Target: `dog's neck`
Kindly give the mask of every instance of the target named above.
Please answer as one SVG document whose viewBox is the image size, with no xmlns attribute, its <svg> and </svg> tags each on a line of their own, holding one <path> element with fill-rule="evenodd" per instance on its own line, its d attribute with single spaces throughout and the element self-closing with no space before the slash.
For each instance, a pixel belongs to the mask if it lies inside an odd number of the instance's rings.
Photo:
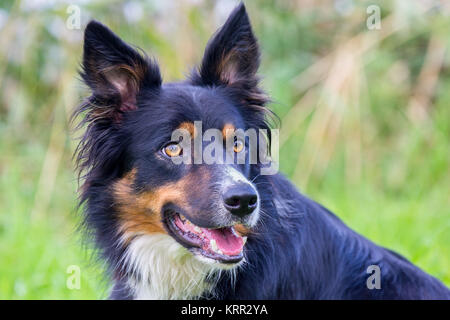
<svg viewBox="0 0 450 320">
<path fill-rule="evenodd" d="M 160 234 L 142 235 L 134 238 L 129 245 L 125 257 L 127 268 L 127 274 L 131 274 L 126 281 L 129 288 L 134 299 L 194 299 L 199 298 L 206 294 L 210 294 L 214 287 L 219 274 L 214 266 L 208 265 L 199 261 L 189 252 L 168 235 Z"/>
</svg>

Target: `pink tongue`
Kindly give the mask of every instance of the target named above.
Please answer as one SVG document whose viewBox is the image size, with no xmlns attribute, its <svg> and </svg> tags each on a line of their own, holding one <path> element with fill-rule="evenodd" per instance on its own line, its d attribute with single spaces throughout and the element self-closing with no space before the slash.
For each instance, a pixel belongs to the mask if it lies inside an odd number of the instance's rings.
<svg viewBox="0 0 450 320">
<path fill-rule="evenodd" d="M 237 255 L 241 253 L 243 248 L 244 244 L 242 237 L 235 235 L 230 227 L 225 228 L 215 229 L 200 228 L 196 230 L 194 225 L 190 223 L 183 223 L 178 217 L 175 221 L 175 223 L 179 228 L 185 232 L 193 233 L 204 239 L 203 250 L 211 250 L 213 251 L 209 240 L 215 240 L 218 249 L 220 249 L 224 255 Z M 199 233 L 199 229 L 201 230 Z"/>
<path fill-rule="evenodd" d="M 237 255 L 241 253 L 244 243 L 242 237 L 236 236 L 232 231 L 230 227 L 226 228 L 216 229 L 202 229 L 203 233 L 207 239 L 211 239 L 215 240 L 218 248 L 226 255 Z"/>
</svg>

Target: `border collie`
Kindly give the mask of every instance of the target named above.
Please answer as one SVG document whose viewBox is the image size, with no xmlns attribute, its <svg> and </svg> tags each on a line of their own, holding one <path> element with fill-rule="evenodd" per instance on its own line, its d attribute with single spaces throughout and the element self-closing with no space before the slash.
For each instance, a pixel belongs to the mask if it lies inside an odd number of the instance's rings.
<svg viewBox="0 0 450 320">
<path fill-rule="evenodd" d="M 80 126 L 86 128 L 75 154 L 81 179 L 80 200 L 84 214 L 82 227 L 98 249 L 99 257 L 106 262 L 108 275 L 113 282 L 110 299 L 450 299 L 449 289 L 437 279 L 427 274 L 398 254 L 375 244 L 350 229 L 330 211 L 299 193 L 293 185 L 280 174 L 261 174 L 263 156 L 258 156 L 257 162 L 248 160 L 253 150 L 248 138 L 237 138 L 233 131 L 254 129 L 269 132 L 256 139 L 257 148 L 270 144 L 271 138 L 267 105 L 269 100 L 260 87 L 257 74 L 260 52 L 244 5 L 240 4 L 208 43 L 201 63 L 185 81 L 163 84 L 158 65 L 154 60 L 127 44 L 101 23 L 92 20 L 86 27 L 81 75 L 92 94 L 75 112 L 74 117 L 81 117 Z M 215 162 L 196 161 L 195 152 L 214 144 Z M 172 134 L 177 130 L 187 133 L 189 138 L 174 139 Z M 205 131 L 212 128 L 220 137 L 205 139 Z M 232 162 L 219 161 L 226 156 L 231 156 Z M 244 155 L 242 163 L 235 160 L 239 155 Z"/>
</svg>

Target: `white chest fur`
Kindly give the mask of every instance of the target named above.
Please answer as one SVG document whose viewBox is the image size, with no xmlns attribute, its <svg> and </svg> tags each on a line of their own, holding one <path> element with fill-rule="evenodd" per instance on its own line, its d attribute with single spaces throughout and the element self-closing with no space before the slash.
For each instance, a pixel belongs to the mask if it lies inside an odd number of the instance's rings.
<svg viewBox="0 0 450 320">
<path fill-rule="evenodd" d="M 125 256 L 126 264 L 130 272 L 138 276 L 134 279 L 128 279 L 128 286 L 133 290 L 135 299 L 195 299 L 212 290 L 219 275 L 218 268 L 213 265 L 206 264 L 200 261 L 168 235 L 162 234 L 155 234 L 153 235 L 140 235 L 134 238 L 129 245 Z"/>
</svg>

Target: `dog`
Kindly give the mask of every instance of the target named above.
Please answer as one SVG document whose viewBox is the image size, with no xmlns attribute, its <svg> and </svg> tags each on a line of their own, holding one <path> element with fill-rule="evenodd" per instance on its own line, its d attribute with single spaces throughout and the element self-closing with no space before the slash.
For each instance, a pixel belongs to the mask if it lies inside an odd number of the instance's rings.
<svg viewBox="0 0 450 320">
<path fill-rule="evenodd" d="M 208 43 L 201 63 L 185 81 L 163 84 L 157 62 L 124 42 L 104 25 L 92 20 L 85 29 L 83 58 L 80 75 L 92 94 L 74 111 L 74 118 L 81 118 L 79 126 L 85 128 L 76 152 L 77 167 L 82 181 L 80 189 L 80 204 L 83 208 L 83 228 L 98 250 L 98 255 L 107 265 L 106 273 L 112 280 L 110 299 L 450 299 L 450 291 L 442 282 L 427 274 L 398 254 L 375 244 L 350 229 L 330 211 L 302 194 L 281 174 L 260 174 L 270 156 L 259 155 L 256 163 L 249 161 L 250 140 L 232 137 L 233 132 L 247 129 L 267 130 L 256 141 L 256 148 L 271 145 L 269 99 L 260 87 L 257 73 L 260 61 L 260 52 L 244 4 L 239 4 Z M 214 139 L 217 154 L 230 155 L 232 162 L 217 163 L 195 162 L 195 150 L 208 145 L 204 139 L 189 149 L 187 143 L 202 137 L 209 128 L 222 135 Z M 173 140 L 175 130 L 189 134 L 186 139 Z M 238 163 L 235 158 L 244 153 L 244 162 Z"/>
</svg>

